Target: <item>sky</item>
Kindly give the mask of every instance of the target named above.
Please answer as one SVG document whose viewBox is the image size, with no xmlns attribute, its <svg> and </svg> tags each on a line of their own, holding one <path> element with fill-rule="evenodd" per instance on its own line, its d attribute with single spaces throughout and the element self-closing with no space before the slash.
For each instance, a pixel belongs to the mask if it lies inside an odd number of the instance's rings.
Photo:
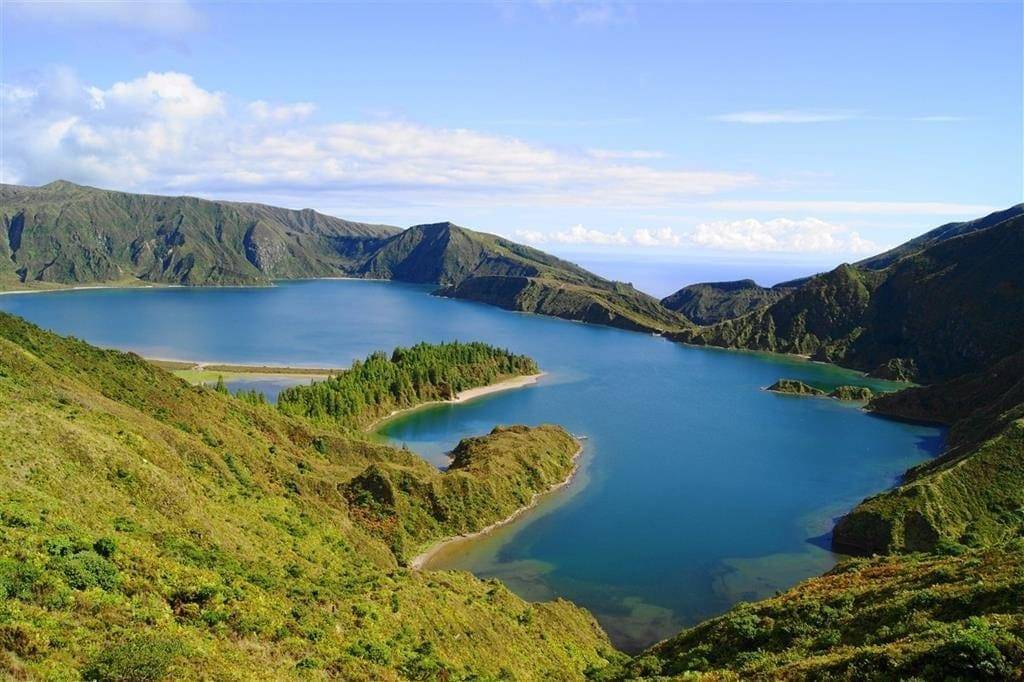
<svg viewBox="0 0 1024 682">
<path fill-rule="evenodd" d="M 866 256 L 945 222 L 970 219 L 1024 199 L 1024 3 L 698 2 L 231 3 L 70 3 L 5 1 L 0 6 L 0 174 L 4 183 L 39 185 L 59 178 L 111 189 L 254 201 L 403 226 L 445 220 L 516 239 L 616 274 L 614 263 L 661 267 L 722 265 L 722 272 L 757 271 L 764 280 L 783 279 Z"/>
</svg>

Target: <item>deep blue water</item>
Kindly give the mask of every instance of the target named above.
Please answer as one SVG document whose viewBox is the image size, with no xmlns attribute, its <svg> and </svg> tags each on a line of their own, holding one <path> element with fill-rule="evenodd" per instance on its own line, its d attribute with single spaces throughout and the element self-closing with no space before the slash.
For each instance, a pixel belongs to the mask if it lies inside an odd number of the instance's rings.
<svg viewBox="0 0 1024 682">
<path fill-rule="evenodd" d="M 775 395 L 761 389 L 783 376 L 821 384 L 879 384 L 838 368 L 778 356 L 685 347 L 653 336 L 504 311 L 484 305 L 430 297 L 423 287 L 368 281 L 308 281 L 267 288 L 95 290 L 0 297 L 0 307 L 62 333 L 155 357 L 257 364 L 343 366 L 376 350 L 423 341 L 482 340 L 534 356 L 548 374 L 535 386 L 491 395 L 468 403 L 424 408 L 383 425 L 382 432 L 443 466 L 446 452 L 463 436 L 484 433 L 497 423 L 557 423 L 587 438 L 582 471 L 571 487 L 550 497 L 519 521 L 483 539 L 452 547 L 431 564 L 499 577 L 528 599 L 564 596 L 592 609 L 619 645 L 632 648 L 647 644 L 743 599 L 762 597 L 829 568 L 836 558 L 823 547 L 832 520 L 863 497 L 893 484 L 906 468 L 937 451 L 942 433 L 935 428 L 885 421 L 838 401 Z"/>
</svg>

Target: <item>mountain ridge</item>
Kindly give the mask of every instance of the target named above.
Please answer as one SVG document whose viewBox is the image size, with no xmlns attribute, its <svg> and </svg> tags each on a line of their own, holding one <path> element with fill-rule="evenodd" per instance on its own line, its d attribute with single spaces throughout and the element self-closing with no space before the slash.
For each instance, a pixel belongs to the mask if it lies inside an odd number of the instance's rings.
<svg viewBox="0 0 1024 682">
<path fill-rule="evenodd" d="M 105 283 L 143 283 L 192 285 L 269 284 L 274 280 L 339 276 L 382 279 L 438 285 L 447 297 L 474 299 L 479 289 L 472 284 L 460 290 L 459 285 L 475 278 L 530 278 L 532 291 L 559 292 L 559 305 L 537 304 L 538 296 L 520 297 L 522 287 L 503 286 L 483 301 L 510 309 L 657 332 L 686 328 L 690 321 L 659 306 L 655 299 L 624 284 L 608 281 L 572 263 L 502 237 L 468 229 L 449 222 L 419 224 L 406 229 L 344 220 L 306 209 L 285 209 L 262 204 L 124 193 L 56 181 L 38 188 L 1 185 L 0 289 Z"/>
</svg>

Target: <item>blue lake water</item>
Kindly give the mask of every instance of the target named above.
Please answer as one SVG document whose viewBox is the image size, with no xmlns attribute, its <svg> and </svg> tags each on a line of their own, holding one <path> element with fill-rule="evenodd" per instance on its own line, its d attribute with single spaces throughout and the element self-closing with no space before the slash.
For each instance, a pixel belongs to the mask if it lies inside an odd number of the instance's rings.
<svg viewBox="0 0 1024 682">
<path fill-rule="evenodd" d="M 837 558 L 825 549 L 832 520 L 865 496 L 892 485 L 907 467 L 937 452 L 943 434 L 936 428 L 885 421 L 837 401 L 776 395 L 761 389 L 783 376 L 826 386 L 848 383 L 881 385 L 851 372 L 794 358 L 686 347 L 653 336 L 510 312 L 478 304 L 431 297 L 424 287 L 369 281 L 306 281 L 269 288 L 90 290 L 0 297 L 0 308 L 64 334 L 154 357 L 252 364 L 343 366 L 374 351 L 422 341 L 481 340 L 534 356 L 547 374 L 538 384 L 461 404 L 426 407 L 384 424 L 380 432 L 443 467 L 446 453 L 461 437 L 483 433 L 499 423 L 557 423 L 587 438 L 581 472 L 569 488 L 551 496 L 517 521 L 481 539 L 449 546 L 429 566 L 465 569 L 486 577 L 499 577 L 526 599 L 565 597 L 591 609 L 620 646 L 633 650 L 738 602 L 762 597 L 829 568 Z"/>
</svg>

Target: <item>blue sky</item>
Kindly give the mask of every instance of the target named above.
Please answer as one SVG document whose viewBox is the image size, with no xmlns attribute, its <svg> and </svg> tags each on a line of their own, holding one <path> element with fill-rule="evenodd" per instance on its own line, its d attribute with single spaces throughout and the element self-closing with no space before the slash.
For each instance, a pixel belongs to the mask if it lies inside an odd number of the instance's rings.
<svg viewBox="0 0 1024 682">
<path fill-rule="evenodd" d="M 59 177 L 116 189 L 253 200 L 402 225 L 445 219 L 512 237 L 560 254 L 666 262 L 791 263 L 814 268 L 856 258 L 947 221 L 969 218 L 1022 200 L 1022 3 L 472 3 L 448 4 L 216 3 L 7 3 L 2 7 L 3 181 L 38 185 Z"/>
</svg>

